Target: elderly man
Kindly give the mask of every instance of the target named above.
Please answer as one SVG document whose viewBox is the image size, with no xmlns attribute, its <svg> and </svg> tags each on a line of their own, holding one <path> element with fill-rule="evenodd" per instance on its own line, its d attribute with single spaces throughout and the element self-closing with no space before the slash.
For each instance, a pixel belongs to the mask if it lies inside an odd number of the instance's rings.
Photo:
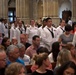
<svg viewBox="0 0 76 75">
<path fill-rule="evenodd" d="M 6 53 L 2 47 L 0 47 L 0 75 L 4 75 L 6 66 Z"/>
<path fill-rule="evenodd" d="M 30 57 L 29 56 L 25 54 L 25 46 L 21 43 L 16 45 L 18 46 L 19 49 L 20 57 L 23 61 L 24 61 L 25 65 L 29 65 L 30 63 Z"/>
<path fill-rule="evenodd" d="M 21 59 L 19 57 L 20 53 L 19 55 L 19 50 L 17 46 L 13 45 L 10 45 L 7 49 L 7 54 L 8 58 L 7 61 L 7 65 L 11 64 L 13 62 L 18 62 L 24 65 L 24 61 Z"/>
</svg>

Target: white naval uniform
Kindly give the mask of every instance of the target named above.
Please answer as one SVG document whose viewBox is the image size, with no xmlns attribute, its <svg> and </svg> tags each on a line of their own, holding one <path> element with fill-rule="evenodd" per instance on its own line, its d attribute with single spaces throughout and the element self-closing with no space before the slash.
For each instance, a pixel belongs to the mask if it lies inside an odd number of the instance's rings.
<svg viewBox="0 0 76 75">
<path fill-rule="evenodd" d="M 8 29 L 8 24 L 7 22 L 4 26 L 4 31 L 5 37 L 8 37 L 9 36 L 8 32 L 9 28 Z"/>
<path fill-rule="evenodd" d="M 57 41 L 59 39 L 60 35 L 64 33 L 65 29 L 65 25 L 64 27 L 59 26 L 56 28 L 57 32 Z"/>
<path fill-rule="evenodd" d="M 44 36 L 41 37 L 41 39 L 45 46 L 50 52 L 51 50 L 52 45 L 55 41 L 56 42 L 57 37 L 55 36 L 57 36 L 56 27 L 55 29 L 52 25 L 51 28 L 49 28 L 50 30 L 49 32 L 47 25 L 45 28 L 44 26 L 44 34 L 43 32 Z M 53 31 L 54 35 L 54 39 L 52 36 L 50 31 L 52 31 Z"/>
<path fill-rule="evenodd" d="M 13 27 L 11 27 L 10 32 L 10 42 L 14 36 L 15 38 L 16 36 L 16 29 L 13 25 Z"/>
<path fill-rule="evenodd" d="M 4 26 L 4 23 L 0 22 L 0 33 L 3 34 L 5 33 L 4 28 L 5 30 Z"/>
<path fill-rule="evenodd" d="M 44 27 L 43 29 L 42 26 L 38 28 L 39 30 L 39 34 L 40 38 L 43 37 L 45 37 L 44 31 Z M 41 39 L 40 43 L 40 47 L 41 46 L 45 47 L 44 43 Z"/>
<path fill-rule="evenodd" d="M 76 33 L 75 31 L 74 35 L 72 44 L 75 46 L 76 46 Z"/>
<path fill-rule="evenodd" d="M 25 34 L 25 30 L 22 26 L 19 31 L 19 27 L 16 28 L 16 32 L 15 36 L 18 40 L 18 43 L 20 43 L 20 34 Z M 20 31 L 21 29 L 22 33 Z"/>
<path fill-rule="evenodd" d="M 37 27 L 35 25 L 34 27 L 30 26 L 31 27 L 27 27 L 26 32 L 26 33 L 28 36 L 28 41 L 31 45 L 32 43 L 32 37 L 35 35 L 39 35 L 39 32 Z"/>
</svg>

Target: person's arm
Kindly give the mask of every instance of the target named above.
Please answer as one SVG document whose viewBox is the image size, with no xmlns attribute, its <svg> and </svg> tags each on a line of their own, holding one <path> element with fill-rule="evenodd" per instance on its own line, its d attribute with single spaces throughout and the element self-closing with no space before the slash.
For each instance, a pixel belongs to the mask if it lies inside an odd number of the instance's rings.
<svg viewBox="0 0 76 75">
<path fill-rule="evenodd" d="M 72 44 L 75 46 L 76 44 L 76 32 L 74 35 Z"/>
<path fill-rule="evenodd" d="M 67 45 L 65 44 L 63 44 L 62 41 L 62 36 L 61 34 L 58 40 L 59 43 L 60 41 L 60 45 L 64 47 Z"/>
</svg>

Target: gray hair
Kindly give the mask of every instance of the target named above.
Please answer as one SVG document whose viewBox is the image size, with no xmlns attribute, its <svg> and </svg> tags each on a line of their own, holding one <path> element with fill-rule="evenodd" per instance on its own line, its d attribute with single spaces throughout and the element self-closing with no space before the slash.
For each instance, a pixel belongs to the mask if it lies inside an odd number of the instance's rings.
<svg viewBox="0 0 76 75">
<path fill-rule="evenodd" d="M 15 48 L 19 48 L 18 47 L 14 45 L 10 45 L 9 47 L 8 45 L 7 52 L 6 50 L 7 55 L 11 52 L 13 52 Z"/>
<path fill-rule="evenodd" d="M 20 48 L 25 47 L 24 44 L 20 43 L 16 45 L 18 46 L 16 47 Z"/>
</svg>

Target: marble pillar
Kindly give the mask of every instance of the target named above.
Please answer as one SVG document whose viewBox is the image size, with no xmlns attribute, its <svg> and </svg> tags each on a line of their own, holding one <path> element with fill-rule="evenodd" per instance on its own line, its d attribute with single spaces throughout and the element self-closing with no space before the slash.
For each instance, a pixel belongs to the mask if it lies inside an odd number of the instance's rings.
<svg viewBox="0 0 76 75">
<path fill-rule="evenodd" d="M 37 6 L 38 0 L 33 0 L 33 6 L 32 4 L 33 8 L 33 19 L 37 20 L 37 13 L 38 15 L 37 10 Z"/>
<path fill-rule="evenodd" d="M 75 21 L 76 21 L 76 0 L 72 0 L 72 16 Z"/>
<path fill-rule="evenodd" d="M 26 23 L 30 22 L 29 21 L 29 0 L 16 0 L 16 16 L 18 17 Z"/>
<path fill-rule="evenodd" d="M 52 17 L 58 17 L 58 0 L 43 0 L 43 16 L 45 17 L 49 17 L 47 16 Z"/>
<path fill-rule="evenodd" d="M 8 16 L 8 1 L 6 0 L 0 0 L 0 8 L 1 6 L 0 11 L 0 18 L 6 18 L 7 20 Z"/>
</svg>

